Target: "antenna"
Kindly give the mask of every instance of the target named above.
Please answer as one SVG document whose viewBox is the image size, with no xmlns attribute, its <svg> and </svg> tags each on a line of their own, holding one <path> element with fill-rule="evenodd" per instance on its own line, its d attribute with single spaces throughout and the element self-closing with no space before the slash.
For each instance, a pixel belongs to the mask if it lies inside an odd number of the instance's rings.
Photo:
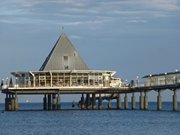
<svg viewBox="0 0 180 135">
<path fill-rule="evenodd" d="M 64 31 L 64 26 L 62 26 L 62 31 Z"/>
</svg>

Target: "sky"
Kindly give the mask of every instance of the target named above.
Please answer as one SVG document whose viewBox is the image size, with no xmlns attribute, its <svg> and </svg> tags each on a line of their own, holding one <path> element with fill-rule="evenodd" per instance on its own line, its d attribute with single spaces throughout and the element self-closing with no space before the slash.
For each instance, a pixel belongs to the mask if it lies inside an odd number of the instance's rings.
<svg viewBox="0 0 180 135">
<path fill-rule="evenodd" d="M 180 70 L 179 56 L 180 44 L 180 0 L 8 0 L 4 1 L 0 1 L 0 74 L 0 79 L 10 77 L 10 72 L 15 71 L 30 71 L 39 70 L 39 69 L 63 30 L 68 36 L 78 51 L 86 62 L 90 69 L 111 70 L 117 71 L 116 76 L 130 81 L 138 76 L 142 77 L 149 74 L 171 72 L 171 71 Z M 163 92 L 163 100 L 172 100 L 171 98 L 172 92 L 167 92 Z M 156 93 L 152 92 L 150 95 L 150 100 L 156 100 Z M 4 102 L 4 96 L 0 93 L 0 102 Z M 34 100 L 41 101 L 38 97 L 34 97 Z M 64 100 L 68 100 L 72 97 L 65 97 Z M 21 97 L 23 102 L 27 97 Z"/>
</svg>

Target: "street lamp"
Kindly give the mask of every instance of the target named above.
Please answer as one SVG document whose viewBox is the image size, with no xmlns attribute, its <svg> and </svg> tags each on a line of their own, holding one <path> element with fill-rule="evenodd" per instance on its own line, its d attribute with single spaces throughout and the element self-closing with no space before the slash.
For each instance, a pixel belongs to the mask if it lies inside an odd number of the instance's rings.
<svg viewBox="0 0 180 135">
<path fill-rule="evenodd" d="M 8 76 L 6 79 L 6 84 L 8 87 Z"/>
<path fill-rule="evenodd" d="M 176 71 L 175 81 L 176 85 L 178 82 L 178 72 L 177 74 L 178 70 L 176 68 L 175 73 Z"/>
<path fill-rule="evenodd" d="M 165 71 L 165 85 L 167 85 L 167 73 Z"/>
<path fill-rule="evenodd" d="M 149 77 L 150 75 L 150 88 L 151 86 L 151 79 L 152 75 L 150 73 Z"/>
<path fill-rule="evenodd" d="M 136 76 L 136 82 L 138 88 L 139 82 L 139 76 Z"/>
<path fill-rule="evenodd" d="M 15 80 L 16 85 L 15 83 L 17 89 L 17 78 L 18 80 L 17 76 L 15 79 L 16 81 Z"/>
</svg>

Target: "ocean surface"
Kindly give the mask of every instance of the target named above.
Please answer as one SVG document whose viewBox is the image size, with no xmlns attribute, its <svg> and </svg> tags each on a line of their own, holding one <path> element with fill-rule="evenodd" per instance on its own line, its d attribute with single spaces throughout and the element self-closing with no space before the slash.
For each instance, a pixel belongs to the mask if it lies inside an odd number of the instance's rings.
<svg viewBox="0 0 180 135">
<path fill-rule="evenodd" d="M 102 111 L 94 110 L 82 111 L 75 108 L 71 111 L 71 103 L 62 103 L 62 108 L 65 110 L 59 111 L 42 111 L 42 104 L 38 103 L 19 104 L 19 109 L 22 111 L 14 112 L 4 112 L 4 104 L 0 104 L 0 135 L 180 135 L 180 112 L 172 112 L 172 102 L 163 102 L 163 112 L 156 111 L 156 103 L 151 102 L 149 105 L 149 111 L 145 111 L 135 110 L 136 111 L 128 110 L 100 110 Z M 115 109 L 115 103 L 112 103 L 112 105 Z M 106 103 L 103 104 L 106 106 Z"/>
</svg>

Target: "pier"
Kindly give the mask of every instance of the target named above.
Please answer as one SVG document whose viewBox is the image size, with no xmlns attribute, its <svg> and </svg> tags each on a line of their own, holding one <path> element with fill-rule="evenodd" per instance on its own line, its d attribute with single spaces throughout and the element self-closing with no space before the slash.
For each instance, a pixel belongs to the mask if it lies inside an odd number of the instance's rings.
<svg viewBox="0 0 180 135">
<path fill-rule="evenodd" d="M 168 90 L 173 91 L 172 100 L 173 105 L 172 108 L 173 111 L 178 111 L 177 91 L 180 90 L 180 72 L 178 71 L 166 73 L 147 75 L 142 78 L 142 82 L 139 82 L 139 80 L 131 81 L 134 83 L 128 83 L 119 78 L 114 77 L 117 71 L 101 70 L 90 70 L 72 44 L 64 32 L 60 37 L 39 70 L 40 71 L 16 72 L 11 72 L 14 78 L 7 82 L 3 80 L 1 86 L 1 90 L 3 94 L 6 94 L 5 103 L 5 111 L 18 111 L 18 95 L 43 95 L 43 110 L 61 110 L 61 95 L 66 94 L 77 94 L 81 95 L 79 103 L 79 108 L 83 110 L 101 110 L 105 108 L 111 109 L 111 102 L 115 99 L 117 104 L 115 109 L 122 109 L 122 95 L 124 95 L 124 109 L 126 110 L 130 109 L 135 110 L 137 109 L 136 104 L 136 98 L 135 93 L 139 93 L 139 104 L 140 110 L 149 110 L 148 101 L 148 93 L 151 91 L 157 91 L 157 110 L 159 111 L 163 110 L 162 105 L 162 97 L 161 95 L 164 90 Z M 105 100 L 109 103 L 107 107 L 103 107 L 103 101 Z M 129 106 L 128 101 L 128 95 L 131 95 L 131 106 Z M 96 107 L 96 102 L 99 104 Z"/>
</svg>

